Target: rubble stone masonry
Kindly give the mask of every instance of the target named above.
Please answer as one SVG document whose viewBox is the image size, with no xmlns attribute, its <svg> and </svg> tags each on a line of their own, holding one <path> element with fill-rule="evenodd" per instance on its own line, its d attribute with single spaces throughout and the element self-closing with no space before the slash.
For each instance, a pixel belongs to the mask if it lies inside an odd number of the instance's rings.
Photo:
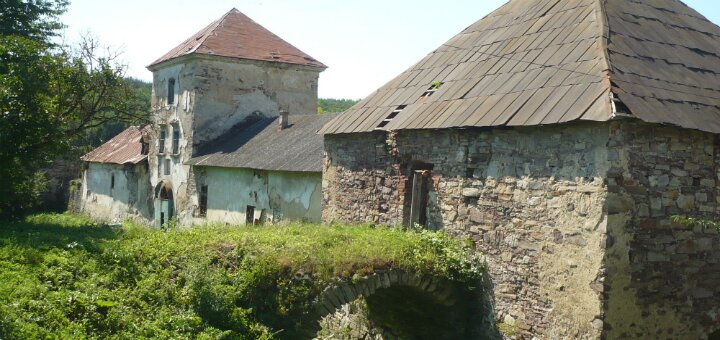
<svg viewBox="0 0 720 340">
<path fill-rule="evenodd" d="M 486 254 L 495 297 L 494 312 L 497 323 L 528 337 L 561 338 L 635 337 L 643 335 L 703 337 L 718 327 L 717 306 L 720 293 L 720 239 L 714 230 L 690 230 L 669 221 L 673 214 L 714 219 L 720 217 L 718 175 L 720 160 L 717 135 L 647 124 L 632 120 L 620 120 L 607 123 L 576 123 L 537 127 L 385 132 L 325 136 L 325 156 L 323 221 L 366 222 L 391 225 L 408 224 L 413 169 L 430 170 L 426 226 L 473 240 L 478 250 Z"/>
</svg>

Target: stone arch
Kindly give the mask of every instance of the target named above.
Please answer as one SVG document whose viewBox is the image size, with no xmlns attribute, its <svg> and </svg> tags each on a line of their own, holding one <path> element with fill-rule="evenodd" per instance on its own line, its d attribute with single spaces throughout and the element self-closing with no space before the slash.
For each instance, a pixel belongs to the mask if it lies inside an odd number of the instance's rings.
<svg viewBox="0 0 720 340">
<path fill-rule="evenodd" d="M 477 292 L 471 292 L 463 285 L 436 277 L 397 270 L 389 270 L 375 273 L 351 282 L 341 281 L 328 286 L 320 295 L 315 304 L 318 321 L 337 312 L 344 306 L 363 298 L 369 304 L 388 303 L 402 314 L 412 317 L 414 310 L 419 319 L 429 317 L 429 322 L 436 322 L 440 325 L 447 326 L 448 330 L 442 330 L 442 338 L 483 338 L 479 334 L 485 331 L 478 328 L 483 313 L 479 311 L 480 304 Z M 438 334 L 408 334 L 406 329 L 400 329 L 390 324 L 381 324 L 383 338 L 438 338 Z M 395 319 L 398 313 L 387 314 L 385 308 L 369 308 L 371 314 L 376 310 L 382 310 L 384 315 L 377 315 L 373 317 L 390 317 L 386 319 Z M 454 322 L 446 323 L 442 320 L 436 320 L 425 314 L 436 315 Z"/>
<path fill-rule="evenodd" d="M 164 180 L 158 183 L 154 189 L 155 205 L 155 223 L 156 228 L 165 228 L 170 226 L 175 213 L 174 210 L 173 187 L 171 182 L 167 180 Z"/>
</svg>

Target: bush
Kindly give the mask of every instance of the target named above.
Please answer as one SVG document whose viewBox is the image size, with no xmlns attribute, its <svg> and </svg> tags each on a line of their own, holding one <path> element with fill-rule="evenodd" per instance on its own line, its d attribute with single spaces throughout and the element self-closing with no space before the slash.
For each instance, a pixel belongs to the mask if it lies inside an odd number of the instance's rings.
<svg viewBox="0 0 720 340">
<path fill-rule="evenodd" d="M 109 338 L 224 338 L 257 339 L 306 337 L 318 320 L 314 319 L 314 300 L 329 283 L 336 279 L 350 280 L 374 271 L 394 268 L 423 273 L 470 285 L 478 280 L 482 269 L 480 260 L 469 247 L 442 233 L 406 231 L 394 228 L 338 225 L 324 226 L 292 224 L 270 227 L 242 227 L 209 226 L 161 232 L 126 223 L 120 228 L 97 225 L 82 217 L 63 214 L 31 216 L 23 222 L 2 224 L 0 231 L 0 313 L 0 338 L 90 337 Z"/>
</svg>

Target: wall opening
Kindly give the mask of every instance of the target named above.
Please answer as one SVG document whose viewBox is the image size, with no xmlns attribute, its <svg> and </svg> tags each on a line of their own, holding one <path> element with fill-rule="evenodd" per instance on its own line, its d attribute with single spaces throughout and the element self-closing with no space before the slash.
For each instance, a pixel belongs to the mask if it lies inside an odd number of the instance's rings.
<svg viewBox="0 0 720 340">
<path fill-rule="evenodd" d="M 254 206 L 248 205 L 246 208 L 246 224 L 250 224 L 250 225 L 254 224 L 254 220 L 255 208 Z"/>
<path fill-rule="evenodd" d="M 155 226 L 158 228 L 168 228 L 172 220 L 174 212 L 174 206 L 172 184 L 168 181 L 162 181 L 156 186 L 155 191 L 156 206 L 157 208 L 155 214 Z"/>
<path fill-rule="evenodd" d="M 429 193 L 431 186 L 431 172 L 433 168 L 433 164 L 419 162 L 415 162 L 411 164 L 405 187 L 406 188 L 404 210 L 404 226 L 411 227 L 415 225 L 427 226 L 427 212 Z"/>
<path fill-rule="evenodd" d="M 171 160 L 169 159 L 165 159 L 164 162 L 164 174 L 167 176 L 169 176 L 171 172 Z"/>
<path fill-rule="evenodd" d="M 207 215 L 207 209 L 208 191 L 208 187 L 207 185 L 203 185 L 200 190 L 199 199 L 199 216 L 204 217 L 208 216 Z"/>
<path fill-rule="evenodd" d="M 175 90 L 175 79 L 171 77 L 168 81 L 168 89 L 167 91 L 168 95 L 167 100 L 168 105 L 170 105 L 174 104 Z"/>
<path fill-rule="evenodd" d="M 115 185 L 115 175 L 113 174 L 111 174 L 111 179 L 110 188 L 111 190 L 114 189 Z"/>
</svg>

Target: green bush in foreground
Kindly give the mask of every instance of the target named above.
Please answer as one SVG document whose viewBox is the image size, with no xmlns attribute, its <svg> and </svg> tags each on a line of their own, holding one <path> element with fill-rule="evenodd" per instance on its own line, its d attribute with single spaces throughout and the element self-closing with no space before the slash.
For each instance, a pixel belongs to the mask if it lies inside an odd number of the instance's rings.
<svg viewBox="0 0 720 340">
<path fill-rule="evenodd" d="M 321 290 L 338 277 L 350 280 L 380 269 L 395 268 L 418 272 L 472 285 L 481 277 L 481 262 L 469 247 L 441 233 L 405 231 L 386 227 L 294 225 L 259 227 L 229 227 L 211 226 L 161 232 L 126 223 L 120 228 L 99 226 L 81 217 L 65 214 L 32 216 L 21 222 L 0 225 L 0 338 L 241 338 L 256 339 L 305 337 L 317 320 L 312 319 L 313 302 Z"/>
</svg>

